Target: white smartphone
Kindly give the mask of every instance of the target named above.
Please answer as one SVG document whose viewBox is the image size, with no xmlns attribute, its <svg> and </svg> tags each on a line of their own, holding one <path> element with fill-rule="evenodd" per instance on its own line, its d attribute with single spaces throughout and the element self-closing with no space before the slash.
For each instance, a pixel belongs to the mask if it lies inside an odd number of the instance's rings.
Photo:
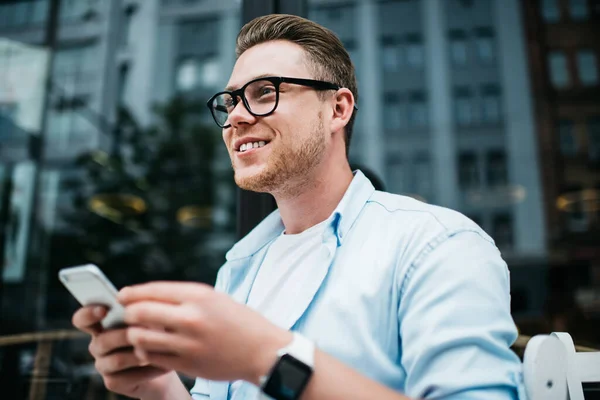
<svg viewBox="0 0 600 400">
<path fill-rule="evenodd" d="M 89 264 L 79 266 L 64 268 L 59 271 L 59 278 L 62 283 L 77 300 L 82 306 L 95 305 L 102 305 L 108 307 L 109 310 L 107 315 L 101 322 L 102 327 L 106 329 L 114 328 L 125 325 L 123 320 L 124 316 L 124 307 L 115 299 L 118 291 L 99 268 L 93 264 Z"/>
</svg>

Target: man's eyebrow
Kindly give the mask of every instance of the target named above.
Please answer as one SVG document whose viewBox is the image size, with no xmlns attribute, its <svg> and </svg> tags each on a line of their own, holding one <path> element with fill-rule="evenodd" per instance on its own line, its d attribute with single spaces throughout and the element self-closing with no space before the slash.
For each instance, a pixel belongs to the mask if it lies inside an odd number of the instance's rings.
<svg viewBox="0 0 600 400">
<path fill-rule="evenodd" d="M 261 78 L 270 77 L 279 76 L 279 75 L 271 73 L 264 73 L 266 74 L 262 74 L 254 76 L 253 78 L 247 81 L 248 82 L 252 81 L 253 80 Z M 224 91 L 232 91 L 236 90 L 236 86 L 235 85 L 232 85 L 225 87 Z"/>
</svg>

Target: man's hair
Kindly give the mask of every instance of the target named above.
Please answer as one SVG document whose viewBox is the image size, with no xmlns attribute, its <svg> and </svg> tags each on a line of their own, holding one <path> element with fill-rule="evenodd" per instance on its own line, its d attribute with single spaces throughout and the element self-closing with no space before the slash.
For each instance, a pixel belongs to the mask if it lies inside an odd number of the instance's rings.
<svg viewBox="0 0 600 400">
<path fill-rule="evenodd" d="M 300 45 L 308 55 L 307 64 L 313 71 L 315 79 L 328 81 L 349 89 L 353 94 L 355 102 L 358 103 L 358 92 L 354 66 L 347 51 L 338 37 L 330 30 L 314 22 L 298 16 L 282 14 L 273 14 L 256 18 L 245 25 L 238 34 L 236 46 L 236 54 L 238 58 L 247 50 L 254 46 L 268 41 L 285 40 Z M 355 108 L 352 115 L 345 128 L 345 137 L 346 155 L 348 156 L 354 121 L 357 112 Z M 322 99 L 326 96 L 323 92 Z"/>
</svg>

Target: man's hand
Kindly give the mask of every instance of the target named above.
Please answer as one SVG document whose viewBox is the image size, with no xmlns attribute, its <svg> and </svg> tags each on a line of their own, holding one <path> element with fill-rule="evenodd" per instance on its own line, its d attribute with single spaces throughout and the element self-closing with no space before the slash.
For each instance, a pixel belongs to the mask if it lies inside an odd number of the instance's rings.
<svg viewBox="0 0 600 400">
<path fill-rule="evenodd" d="M 274 325 L 259 314 L 244 305 L 238 303 L 225 294 L 216 292 L 208 285 L 193 283 L 167 282 L 155 282 L 122 289 L 118 296 L 119 301 L 125 306 L 125 321 L 130 326 L 127 330 L 127 342 L 133 344 L 138 357 L 157 367 L 175 370 L 191 376 L 214 380 L 231 381 L 241 379 L 257 384 L 260 376 L 267 373 L 275 361 L 277 350 L 291 342 L 293 334 Z"/>
<path fill-rule="evenodd" d="M 89 351 L 95 360 L 95 367 L 101 375 L 107 389 L 133 398 L 160 398 L 157 394 L 167 391 L 175 380 L 180 381 L 175 373 L 168 370 L 149 365 L 139 360 L 133 352 L 133 348 L 127 337 L 127 328 L 106 330 L 102 329 L 100 322 L 106 314 L 107 310 L 101 306 L 89 306 L 81 308 L 73 315 L 72 322 L 77 329 L 89 333 L 92 337 L 89 347 Z"/>
</svg>

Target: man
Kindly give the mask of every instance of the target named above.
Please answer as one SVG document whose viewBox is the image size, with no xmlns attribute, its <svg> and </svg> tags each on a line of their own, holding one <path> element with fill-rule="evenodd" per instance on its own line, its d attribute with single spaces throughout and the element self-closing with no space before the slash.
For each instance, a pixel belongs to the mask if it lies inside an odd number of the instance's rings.
<svg viewBox="0 0 600 400">
<path fill-rule="evenodd" d="M 376 190 L 360 171 L 351 172 L 347 157 L 358 96 L 354 68 L 342 44 L 330 31 L 296 16 L 272 15 L 256 19 L 242 28 L 237 41 L 238 57 L 226 90 L 215 95 L 208 103 L 216 123 L 223 128 L 223 138 L 231 158 L 237 184 L 244 189 L 273 194 L 279 208 L 228 252 L 227 261 L 219 272 L 215 288 L 195 283 L 158 282 L 125 288 L 119 293 L 129 328 L 103 331 L 97 327 L 106 310 L 100 307 L 81 308 L 73 317 L 74 325 L 92 335 L 90 351 L 108 389 L 141 399 L 187 399 L 191 398 L 174 371 L 198 378 L 190 396 L 195 399 L 244 400 L 268 395 L 277 399 L 402 399 L 411 398 L 506 400 L 522 397 L 520 361 L 509 347 L 518 336 L 510 314 L 509 273 L 490 237 L 460 213 Z"/>
</svg>

